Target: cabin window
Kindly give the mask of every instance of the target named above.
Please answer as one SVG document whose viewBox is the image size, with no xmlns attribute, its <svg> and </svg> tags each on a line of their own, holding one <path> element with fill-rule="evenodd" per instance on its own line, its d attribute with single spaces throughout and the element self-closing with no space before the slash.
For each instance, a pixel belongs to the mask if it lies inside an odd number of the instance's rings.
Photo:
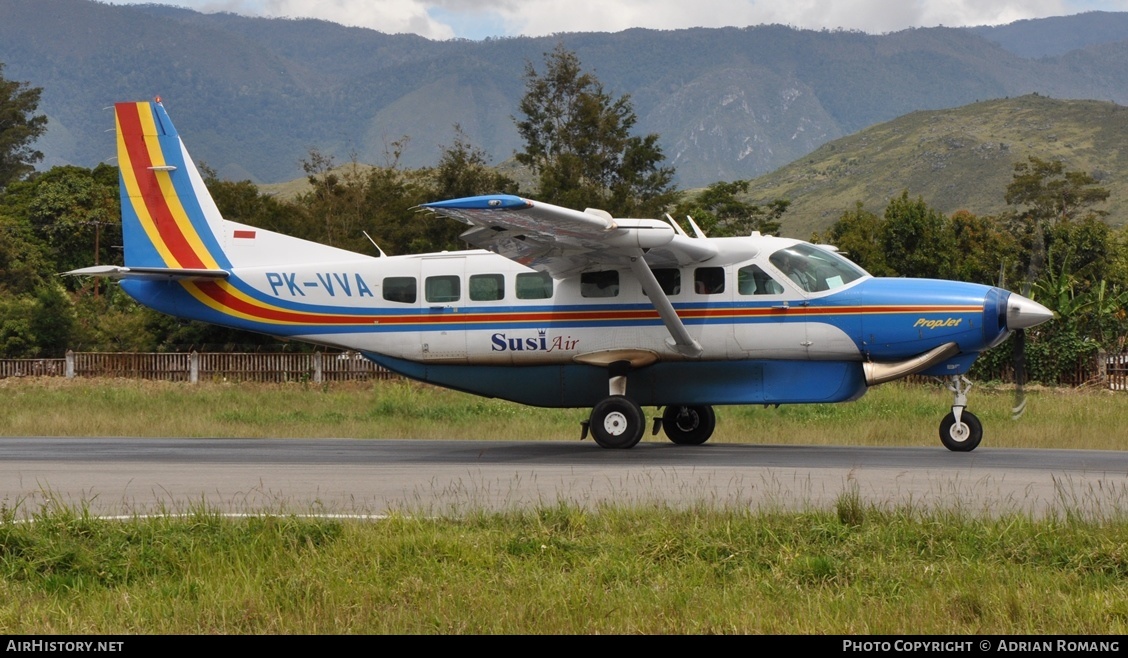
<svg viewBox="0 0 1128 658">
<path fill-rule="evenodd" d="M 723 293 L 725 288 L 725 273 L 723 268 L 717 267 L 696 268 L 694 275 L 694 289 L 697 294 L 711 295 Z"/>
<path fill-rule="evenodd" d="M 434 303 L 448 303 L 460 300 L 460 278 L 456 275 L 441 275 L 435 276 L 427 277 L 425 283 L 425 298 L 427 302 Z"/>
<path fill-rule="evenodd" d="M 504 276 L 501 274 L 478 274 L 469 276 L 469 296 L 471 301 L 494 301 L 503 299 L 504 295 Z"/>
<path fill-rule="evenodd" d="M 772 295 L 784 293 L 784 287 L 756 265 L 750 265 L 738 269 L 738 294 L 743 295 Z"/>
<path fill-rule="evenodd" d="M 581 274 L 580 285 L 582 298 L 599 298 L 616 297 L 619 293 L 619 272 L 615 270 L 588 272 Z"/>
<path fill-rule="evenodd" d="M 679 294 L 681 290 L 681 273 L 679 269 L 675 268 L 657 268 L 652 271 L 661 289 L 667 296 L 671 296 Z M 646 294 L 644 289 L 643 293 Z"/>
<path fill-rule="evenodd" d="M 532 272 L 530 273 L 520 273 L 516 275 L 515 290 L 517 299 L 548 299 L 552 297 L 553 291 L 553 280 L 549 274 L 542 272 Z"/>
<path fill-rule="evenodd" d="M 412 304 L 416 302 L 417 296 L 417 282 L 415 277 L 388 277 L 383 280 L 382 288 L 383 290 L 383 298 L 387 301 Z"/>
</svg>

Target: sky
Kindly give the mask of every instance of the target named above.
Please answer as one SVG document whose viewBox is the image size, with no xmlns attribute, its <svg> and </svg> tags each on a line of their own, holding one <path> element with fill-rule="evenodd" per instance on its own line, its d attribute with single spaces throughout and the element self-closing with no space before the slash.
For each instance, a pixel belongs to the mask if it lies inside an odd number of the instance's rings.
<svg viewBox="0 0 1128 658">
<path fill-rule="evenodd" d="M 1070 15 L 1088 11 L 1128 11 L 1128 0 L 695 0 L 691 3 L 684 0 L 107 0 L 112 4 L 160 3 L 184 7 L 203 12 L 230 12 L 250 16 L 302 18 L 317 18 L 351 26 L 365 27 L 387 33 L 414 33 L 437 41 L 457 38 L 479 40 L 489 37 L 540 36 L 570 32 L 617 32 L 634 27 L 670 29 L 778 24 L 807 29 L 843 29 L 882 34 L 912 27 L 998 25 L 1024 19 Z"/>
</svg>

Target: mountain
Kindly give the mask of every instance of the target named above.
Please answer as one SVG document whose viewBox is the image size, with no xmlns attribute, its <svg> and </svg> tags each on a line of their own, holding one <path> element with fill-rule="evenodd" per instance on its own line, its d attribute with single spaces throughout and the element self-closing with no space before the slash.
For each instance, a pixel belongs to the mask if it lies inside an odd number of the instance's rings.
<svg viewBox="0 0 1128 658">
<path fill-rule="evenodd" d="M 1092 11 L 1079 14 L 1049 19 L 1030 19 L 1017 21 L 1006 25 L 972 27 L 969 31 L 999 45 L 1005 49 L 1026 58 L 1058 57 L 1072 51 L 1105 44 L 1123 41 L 1128 33 L 1128 13 Z"/>
<path fill-rule="evenodd" d="M 6 78 L 44 88 L 40 110 L 50 117 L 49 133 L 36 145 L 47 155 L 45 166 L 68 163 L 90 166 L 113 157 L 111 113 L 102 110 L 116 101 L 162 97 L 194 155 L 226 177 L 272 183 L 301 176 L 301 161 L 313 148 L 338 159 L 384 164 L 391 142 L 409 137 L 400 164 L 411 167 L 435 164 L 442 145 L 453 142 L 455 123 L 499 164 L 521 147 L 514 122 L 528 64 L 543 70 L 543 56 L 559 43 L 576 53 L 612 95 L 629 94 L 638 119 L 637 133 L 656 133 L 682 188 L 760 176 L 802 157 L 829 142 L 914 111 L 953 108 L 978 101 L 1034 94 L 1064 99 L 1096 99 L 1128 105 L 1128 31 L 1123 14 L 1055 18 L 992 29 L 918 28 L 879 36 L 847 31 L 809 31 L 780 26 L 662 31 L 637 29 L 616 33 L 576 33 L 540 38 L 434 41 L 411 35 L 391 35 L 314 20 L 260 19 L 151 5 L 110 5 L 88 0 L 0 0 L 0 56 Z M 1034 28 L 1046 43 L 1061 44 L 1032 54 L 1022 51 L 1022 30 Z M 1067 37 L 1092 18 L 1101 26 L 1080 40 Z"/>
<path fill-rule="evenodd" d="M 1004 194 L 1014 174 L 1014 165 L 1033 156 L 1046 160 L 1061 159 L 1068 169 L 1091 173 L 1112 195 L 1100 208 L 1109 212 L 1110 225 L 1123 225 L 1128 217 L 1128 107 L 1107 102 L 1054 100 L 1037 94 L 1016 98 L 984 101 L 953 109 L 914 112 L 831 142 L 780 169 L 752 181 L 749 192 L 752 200 L 760 204 L 780 197 L 792 200 L 781 233 L 807 239 L 813 231 L 822 231 L 858 202 L 880 216 L 889 200 L 907 190 L 912 198 L 921 197 L 932 207 L 948 215 L 963 208 L 979 215 L 996 214 L 1006 209 Z"/>
</svg>

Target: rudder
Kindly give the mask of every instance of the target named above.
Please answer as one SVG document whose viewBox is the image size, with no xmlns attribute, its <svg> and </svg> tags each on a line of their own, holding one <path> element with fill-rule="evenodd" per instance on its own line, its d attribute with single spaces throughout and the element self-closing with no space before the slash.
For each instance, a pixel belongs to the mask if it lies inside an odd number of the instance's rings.
<svg viewBox="0 0 1128 658">
<path fill-rule="evenodd" d="M 230 265 L 216 237 L 222 234 L 222 218 L 163 106 L 158 102 L 124 102 L 115 104 L 125 265 L 129 267 L 152 267 L 182 269 L 230 269 Z"/>
</svg>

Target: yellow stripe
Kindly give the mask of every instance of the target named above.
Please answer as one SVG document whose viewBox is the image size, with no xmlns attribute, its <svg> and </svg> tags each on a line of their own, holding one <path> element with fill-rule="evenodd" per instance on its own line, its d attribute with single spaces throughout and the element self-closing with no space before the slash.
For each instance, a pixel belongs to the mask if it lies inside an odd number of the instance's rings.
<svg viewBox="0 0 1128 658">
<path fill-rule="evenodd" d="M 119 122 L 117 122 L 118 160 L 123 182 L 126 188 L 127 196 L 143 230 L 168 267 L 181 267 L 162 240 L 140 192 L 133 167 L 125 143 L 125 139 Z M 149 110 L 147 103 L 138 103 L 144 106 L 142 115 Z"/>
<path fill-rule="evenodd" d="M 279 320 L 251 315 L 223 304 L 201 291 L 198 286 L 192 283 L 184 282 L 185 288 L 192 296 L 205 305 L 223 314 L 230 316 L 262 323 L 278 325 L 308 325 L 312 323 L 304 322 Z M 229 282 L 218 280 L 217 285 L 227 293 L 245 302 L 265 311 L 300 314 L 320 317 L 341 316 L 348 316 L 348 313 L 332 313 L 313 311 L 296 311 L 280 307 L 267 305 L 250 297 L 232 286 Z M 379 316 L 370 316 L 356 315 L 356 325 L 367 325 L 375 323 Z M 344 326 L 337 323 L 330 326 Z"/>
<path fill-rule="evenodd" d="M 157 182 L 168 207 L 178 228 L 197 257 L 202 262 L 204 267 L 214 269 L 218 268 L 218 263 L 206 248 L 192 224 L 171 181 L 172 171 L 153 170 Z M 144 107 L 140 113 L 140 117 L 145 137 L 145 146 L 149 153 L 151 162 L 154 167 L 162 167 L 168 164 L 160 144 L 159 133 L 151 106 L 147 103 L 143 103 Z M 188 172 L 184 171 L 181 175 L 188 178 Z M 185 167 L 190 166 L 190 162 L 185 162 Z M 189 178 L 189 188 L 191 183 Z"/>
</svg>

